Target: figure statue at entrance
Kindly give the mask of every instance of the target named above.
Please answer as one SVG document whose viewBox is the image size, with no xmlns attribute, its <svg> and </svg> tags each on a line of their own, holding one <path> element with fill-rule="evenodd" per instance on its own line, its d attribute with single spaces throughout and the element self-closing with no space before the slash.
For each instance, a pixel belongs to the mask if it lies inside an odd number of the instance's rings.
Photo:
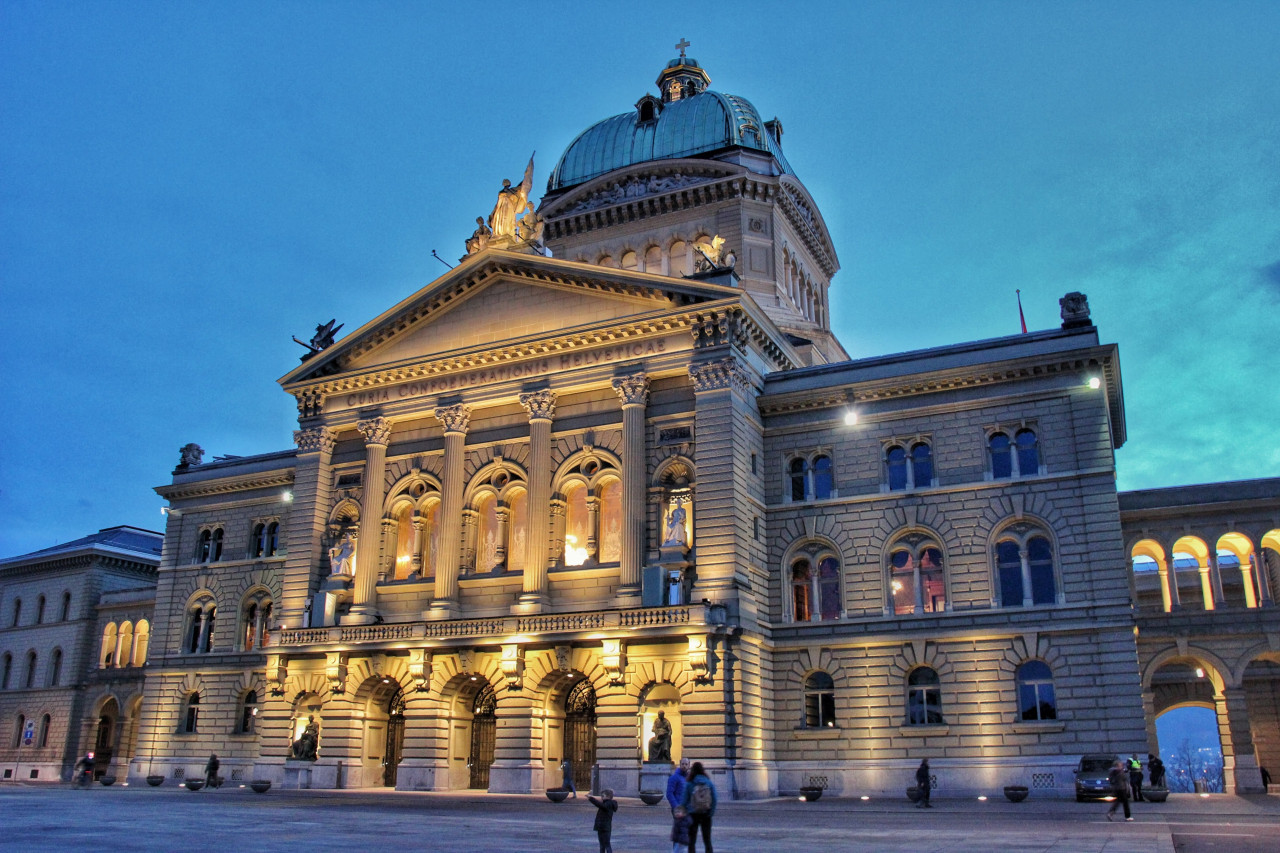
<svg viewBox="0 0 1280 853">
<path fill-rule="evenodd" d="M 317 757 L 319 728 L 313 716 L 309 716 L 308 723 L 300 737 L 292 744 L 290 758 L 315 761 Z"/>
<path fill-rule="evenodd" d="M 535 159 L 531 156 L 521 184 L 513 188 L 508 178 L 503 180 L 503 187 L 500 191 L 494 209 L 489 218 L 488 224 L 495 240 L 506 237 L 513 243 L 517 238 L 516 228 L 517 218 L 525 209 L 531 187 Z"/>
<path fill-rule="evenodd" d="M 686 546 L 688 542 L 685 524 L 686 518 L 686 511 L 682 502 L 677 502 L 675 506 L 670 512 L 662 544 L 664 547 L 671 546 Z"/>
<path fill-rule="evenodd" d="M 665 717 L 665 712 L 660 710 L 657 715 L 652 728 L 653 734 L 649 741 L 648 748 L 648 760 L 652 762 L 671 762 L 672 727 Z"/>
<path fill-rule="evenodd" d="M 355 544 L 351 534 L 347 533 L 343 535 L 342 539 L 329 550 L 331 569 L 331 575 L 339 575 L 354 576 L 354 562 Z"/>
</svg>

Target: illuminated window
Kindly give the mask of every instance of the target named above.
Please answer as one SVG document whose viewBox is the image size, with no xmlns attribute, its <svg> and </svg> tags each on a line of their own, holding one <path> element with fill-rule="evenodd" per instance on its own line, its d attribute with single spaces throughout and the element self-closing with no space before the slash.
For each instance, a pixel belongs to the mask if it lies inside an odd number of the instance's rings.
<svg viewBox="0 0 1280 853">
<path fill-rule="evenodd" d="M 251 734 L 256 731 L 256 718 L 258 711 L 258 697 L 256 691 L 250 690 L 243 697 L 240 709 L 238 733 Z"/>
<path fill-rule="evenodd" d="M 903 615 L 942 612 L 946 609 L 946 583 L 942 550 L 934 540 L 920 534 L 910 534 L 894 544 L 890 551 L 888 571 L 889 604 L 894 614 Z"/>
<path fill-rule="evenodd" d="M 832 677 L 824 671 L 815 671 L 806 677 L 804 685 L 804 706 L 805 716 L 804 725 L 808 728 L 835 727 L 835 686 Z"/>
<path fill-rule="evenodd" d="M 506 565 L 508 571 L 524 571 L 528 544 L 528 507 L 527 492 L 521 489 L 511 489 L 506 494 L 505 500 L 508 512 L 507 530 Z"/>
<path fill-rule="evenodd" d="M 409 503 L 403 503 L 395 513 L 396 529 L 394 579 L 403 579 L 413 572 L 413 562 L 415 538 L 413 505 Z"/>
<path fill-rule="evenodd" d="M 573 482 L 566 487 L 564 494 L 566 506 L 566 516 L 564 544 L 565 566 L 582 566 L 589 556 L 588 548 L 588 529 L 589 521 L 587 505 L 587 487 L 582 482 Z"/>
<path fill-rule="evenodd" d="M 264 590 L 259 590 L 247 597 L 242 608 L 241 647 L 243 651 L 260 650 L 270 643 L 270 629 L 273 605 L 268 593 Z"/>
<path fill-rule="evenodd" d="M 1018 692 L 1019 718 L 1026 721 L 1042 721 L 1056 719 L 1056 703 L 1051 669 L 1044 662 L 1037 660 L 1029 660 L 1018 667 L 1016 675 Z"/>
<path fill-rule="evenodd" d="M 792 617 L 795 622 L 836 620 L 842 617 L 841 566 L 839 559 L 826 548 L 816 545 L 810 545 L 802 549 L 804 553 L 791 562 Z"/>
<path fill-rule="evenodd" d="M 149 643 L 149 623 L 146 619 L 138 621 L 135 629 L 132 656 L 132 666 L 141 667 L 146 663 Z"/>
<path fill-rule="evenodd" d="M 599 492 L 600 563 L 614 563 L 619 561 L 621 557 L 622 529 L 623 524 L 621 506 L 621 480 L 611 479 L 604 481 Z"/>
<path fill-rule="evenodd" d="M 100 652 L 100 668 L 106 668 L 111 667 L 115 662 L 115 655 L 117 647 L 117 626 L 114 622 L 110 622 L 104 629 Z"/>
<path fill-rule="evenodd" d="M 917 667 L 907 677 L 907 725 L 913 726 L 928 725 L 944 725 L 939 677 L 933 669 L 928 667 Z"/>
<path fill-rule="evenodd" d="M 184 651 L 191 654 L 212 652 L 216 613 L 216 605 L 211 596 L 206 595 L 201 597 L 188 609 L 187 626 L 185 637 Z"/>
<path fill-rule="evenodd" d="M 188 695 L 185 705 L 180 732 L 184 733 L 197 733 L 200 699 L 199 694 L 194 692 Z"/>
<path fill-rule="evenodd" d="M 114 659 L 116 667 L 126 667 L 130 665 L 133 639 L 133 626 L 131 622 L 126 620 L 120 626 L 117 638 L 116 649 Z"/>
</svg>

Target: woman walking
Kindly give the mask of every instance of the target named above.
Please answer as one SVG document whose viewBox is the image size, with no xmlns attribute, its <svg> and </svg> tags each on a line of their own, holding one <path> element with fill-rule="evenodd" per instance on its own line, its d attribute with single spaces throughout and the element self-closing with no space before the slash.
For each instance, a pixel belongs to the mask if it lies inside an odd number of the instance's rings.
<svg viewBox="0 0 1280 853">
<path fill-rule="evenodd" d="M 682 804 L 692 821 L 689 833 L 689 853 L 696 853 L 697 831 L 701 827 L 705 853 L 713 853 L 711 840 L 712 820 L 718 802 L 715 788 L 700 762 L 694 762 L 689 773 L 689 780 L 685 790 Z"/>
</svg>

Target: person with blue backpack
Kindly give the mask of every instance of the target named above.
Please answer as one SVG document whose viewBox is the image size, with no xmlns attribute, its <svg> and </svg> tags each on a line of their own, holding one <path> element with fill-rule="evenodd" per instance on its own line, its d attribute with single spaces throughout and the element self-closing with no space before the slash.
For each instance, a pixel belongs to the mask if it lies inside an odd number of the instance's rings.
<svg viewBox="0 0 1280 853">
<path fill-rule="evenodd" d="M 682 804 L 692 821 L 689 831 L 689 853 L 695 853 L 698 828 L 701 827 L 703 842 L 706 853 L 713 853 L 711 838 L 712 820 L 718 801 L 715 787 L 700 762 L 694 762 L 689 772 L 689 780 L 685 789 Z"/>
</svg>

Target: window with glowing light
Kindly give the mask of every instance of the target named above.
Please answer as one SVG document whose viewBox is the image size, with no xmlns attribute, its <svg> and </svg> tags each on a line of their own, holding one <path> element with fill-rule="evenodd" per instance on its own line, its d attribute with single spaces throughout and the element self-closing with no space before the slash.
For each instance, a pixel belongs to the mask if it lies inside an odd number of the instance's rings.
<svg viewBox="0 0 1280 853">
<path fill-rule="evenodd" d="M 588 558 L 588 542 L 589 520 L 587 504 L 587 487 L 582 482 L 572 482 L 565 488 L 565 548 L 564 553 L 566 566 L 582 566 Z"/>
<path fill-rule="evenodd" d="M 1042 661 L 1030 660 L 1019 666 L 1016 675 L 1018 693 L 1019 719 L 1026 721 L 1044 721 L 1056 719 L 1056 705 L 1051 667 Z"/>
<path fill-rule="evenodd" d="M 245 734 L 253 734 L 256 729 L 256 718 L 258 711 L 258 696 L 255 690 L 249 690 L 244 696 L 241 702 L 238 733 Z"/>
<path fill-rule="evenodd" d="M 911 534 L 895 543 L 890 550 L 888 572 L 889 604 L 894 614 L 903 615 L 942 612 L 946 610 L 946 582 L 943 553 L 939 545 L 930 538 L 919 534 Z"/>
<path fill-rule="evenodd" d="M 270 627 L 273 611 L 273 603 L 267 591 L 258 589 L 246 596 L 241 613 L 241 651 L 249 651 L 260 650 L 270 642 Z"/>
<path fill-rule="evenodd" d="M 117 637 L 116 652 L 114 656 L 115 665 L 119 667 L 127 667 L 131 665 L 133 640 L 133 626 L 131 621 L 126 620 L 120 625 Z"/>
<path fill-rule="evenodd" d="M 621 481 L 616 478 L 604 481 L 599 491 L 600 563 L 617 563 L 621 557 L 622 529 L 623 524 L 621 506 Z"/>
<path fill-rule="evenodd" d="M 111 667 L 115 661 L 116 643 L 118 627 L 115 622 L 109 622 L 104 628 L 100 650 L 100 656 L 99 667 L 104 668 Z"/>
<path fill-rule="evenodd" d="M 135 629 L 131 662 L 132 666 L 139 667 L 144 665 L 147 658 L 149 643 L 150 626 L 147 620 L 143 619 L 138 621 Z"/>
<path fill-rule="evenodd" d="M 486 493 L 477 503 L 476 508 L 478 523 L 476 569 L 480 572 L 490 572 L 499 565 L 499 542 L 498 501 L 496 495 Z"/>
<path fill-rule="evenodd" d="M 835 705 L 835 686 L 831 675 L 820 670 L 809 674 L 804 681 L 804 727 L 809 728 L 819 728 L 836 727 Z"/>
<path fill-rule="evenodd" d="M 194 692 L 189 694 L 186 700 L 180 730 L 181 733 L 193 734 L 197 732 L 198 728 L 198 723 L 200 700 L 200 695 Z"/>
<path fill-rule="evenodd" d="M 415 542 L 415 532 L 413 522 L 413 505 L 409 503 L 404 503 L 397 508 L 395 515 L 396 529 L 396 535 L 393 579 L 404 579 L 413 571 L 413 554 Z"/>
<path fill-rule="evenodd" d="M 839 559 L 819 546 L 807 546 L 804 553 L 791 562 L 792 620 L 798 622 L 835 620 L 842 617 L 841 571 Z"/>
<path fill-rule="evenodd" d="M 925 665 L 912 670 L 908 675 L 907 684 L 906 721 L 909 726 L 940 725 L 945 723 L 942 711 L 940 681 L 936 671 Z"/>
</svg>

